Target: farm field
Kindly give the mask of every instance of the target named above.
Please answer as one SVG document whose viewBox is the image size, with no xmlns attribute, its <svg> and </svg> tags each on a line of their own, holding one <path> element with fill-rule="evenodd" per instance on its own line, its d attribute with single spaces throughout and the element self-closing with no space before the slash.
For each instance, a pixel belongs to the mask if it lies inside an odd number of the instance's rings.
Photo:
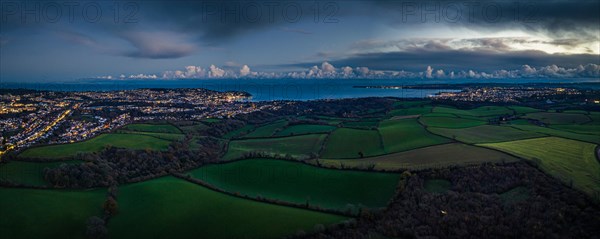
<svg viewBox="0 0 600 239">
<path fill-rule="evenodd" d="M 102 204 L 105 199 L 106 189 L 100 189 L 81 191 L 50 190 L 12 188 L 4 188 L 0 187 L 0 212 L 2 212 L 2 217 L 0 217 L 0 234 L 8 238 L 85 238 L 86 221 L 90 216 L 102 216 Z"/>
<path fill-rule="evenodd" d="M 5 163 L 0 163 L 0 181 L 10 182 L 13 183 L 30 186 L 47 186 L 48 184 L 44 179 L 44 169 L 58 167 L 62 164 L 68 164 L 81 163 L 81 161 L 71 160 L 70 161 L 50 162 L 46 163 L 42 162 L 32 162 L 16 161 L 12 161 Z"/>
<path fill-rule="evenodd" d="M 108 223 L 109 234 L 110 238 L 191 238 L 200 235 L 204 238 L 278 238 L 292 234 L 299 230 L 310 232 L 317 223 L 325 225 L 344 221 L 345 217 L 296 208 L 287 207 L 264 203 L 238 198 L 213 191 L 201 186 L 173 177 L 165 177 L 148 181 L 121 186 L 119 190 L 119 214 Z"/>
<path fill-rule="evenodd" d="M 587 134 L 580 134 L 568 131 L 555 129 L 546 127 L 542 127 L 533 125 L 510 125 L 512 127 L 523 130 L 540 133 L 542 134 L 546 134 L 550 136 L 556 136 L 564 138 L 572 139 L 577 140 L 593 143 L 600 144 L 600 139 L 597 135 Z"/>
<path fill-rule="evenodd" d="M 600 124 L 587 124 L 579 125 L 571 124 L 569 125 L 555 125 L 549 126 L 552 128 L 564 131 L 568 131 L 580 134 L 587 134 L 598 135 L 600 138 Z"/>
<path fill-rule="evenodd" d="M 178 134 L 182 133 L 178 128 L 172 125 L 168 124 L 129 124 L 124 127 L 124 129 L 135 131 L 151 132 L 158 133 L 167 133 Z"/>
<path fill-rule="evenodd" d="M 595 151 L 596 145 L 588 143 L 572 140 L 555 137 L 546 137 L 542 138 L 530 139 L 498 143 L 482 144 L 482 146 L 498 149 L 524 158 L 533 161 L 539 165 L 541 169 L 549 174 L 558 178 L 564 182 L 589 194 L 594 195 L 600 192 L 600 164 L 595 156 Z"/>
<path fill-rule="evenodd" d="M 305 134 L 325 133 L 329 133 L 337 128 L 334 126 L 326 125 L 308 124 L 304 124 L 302 125 L 294 125 L 286 127 L 284 130 L 278 132 L 275 136 L 289 136 Z"/>
<path fill-rule="evenodd" d="M 435 116 L 425 115 L 419 118 L 420 122 L 429 127 L 455 128 L 465 128 L 478 126 L 487 124 L 487 121 L 477 119 L 463 118 L 447 116 Z"/>
<path fill-rule="evenodd" d="M 272 136 L 278 131 L 285 127 L 287 125 L 287 121 L 283 120 L 282 120 L 267 125 L 256 128 L 256 129 L 248 134 L 244 135 L 243 138 L 251 138 L 264 137 L 268 137 Z"/>
<path fill-rule="evenodd" d="M 549 125 L 558 124 L 580 124 L 592 121 L 589 117 L 583 114 L 575 114 L 561 113 L 541 112 L 536 113 L 530 113 L 524 116 L 526 118 L 538 120 L 546 124 L 551 124 Z"/>
<path fill-rule="evenodd" d="M 414 169 L 437 168 L 449 166 L 456 166 L 478 164 L 488 162 L 514 162 L 520 159 L 507 154 L 493 150 L 459 143 L 450 143 L 422 148 L 398 153 L 360 159 L 347 159 L 343 160 L 321 159 L 319 160 L 321 164 L 327 167 L 334 167 L 339 168 L 346 167 L 352 167 L 367 168 L 372 166 L 376 169 L 392 170 L 409 169 Z"/>
<path fill-rule="evenodd" d="M 382 121 L 378 130 L 382 138 L 384 147 L 386 153 L 392 153 L 410 150 L 427 146 L 436 145 L 450 142 L 450 140 L 430 133 L 419 124 L 416 119 L 402 119 L 398 120 L 390 120 Z"/>
<path fill-rule="evenodd" d="M 378 127 L 379 121 L 365 120 L 363 121 L 350 121 L 342 123 L 342 127 L 352 128 L 365 129 L 369 129 Z"/>
<path fill-rule="evenodd" d="M 399 178 L 398 174 L 368 172 L 348 171 L 321 168 L 300 163 L 269 159 L 251 159 L 222 164 L 205 166 L 188 173 L 194 177 L 224 190 L 254 197 L 258 196 L 300 204 L 309 203 L 309 205 L 332 209 L 346 209 L 348 205 L 361 206 L 376 208 L 385 206 L 394 193 Z"/>
<path fill-rule="evenodd" d="M 360 158 L 360 152 L 365 157 L 380 155 L 385 153 L 378 132 L 374 130 L 366 130 L 343 128 L 339 128 L 332 132 L 325 143 L 325 147 L 321 156 L 323 158 L 339 159 L 344 158 Z"/>
<path fill-rule="evenodd" d="M 253 139 L 233 140 L 229 142 L 227 153 L 223 158 L 225 160 L 237 159 L 243 157 L 245 153 L 257 152 L 261 152 L 283 156 L 288 155 L 298 158 L 307 158 L 312 154 L 317 154 L 321 148 L 326 135 L 324 134 L 311 134 L 309 135 L 305 135 L 286 137 L 275 138 Z"/>
<path fill-rule="evenodd" d="M 110 133 L 106 134 L 102 134 L 91 139 L 85 141 L 69 144 L 53 145 L 31 148 L 24 151 L 18 157 L 35 158 L 44 158 L 57 159 L 66 158 L 74 156 L 79 152 L 83 152 L 87 153 L 92 152 L 97 152 L 101 150 L 106 146 L 111 145 L 115 147 L 133 149 L 142 149 L 165 150 L 169 147 L 170 141 L 150 136 L 135 134 L 127 134 Z"/>
<path fill-rule="evenodd" d="M 432 112 L 437 113 L 442 113 L 460 115 L 479 117 L 496 116 L 508 114 L 512 114 L 513 112 L 512 110 L 506 107 L 494 106 L 485 106 L 469 110 L 464 110 L 448 107 L 441 106 L 443 107 L 437 106 L 439 107 L 434 107 Z"/>
<path fill-rule="evenodd" d="M 226 134 L 222 136 L 222 138 L 229 139 L 235 138 L 243 134 L 246 134 L 250 132 L 255 129 L 254 125 L 245 125 L 243 127 L 233 131 L 229 132 Z"/>
<path fill-rule="evenodd" d="M 538 112 L 544 111 L 542 110 L 529 107 L 521 106 L 510 106 L 506 108 L 508 108 L 514 111 L 515 113 L 520 114 L 524 114 Z"/>
<path fill-rule="evenodd" d="M 171 133 L 158 133 L 154 132 L 134 131 L 126 131 L 120 130 L 122 131 L 118 131 L 118 133 L 131 134 L 137 134 L 150 136 L 155 137 L 161 139 L 172 141 L 181 141 L 185 138 L 185 134 Z"/>
<path fill-rule="evenodd" d="M 427 130 L 437 135 L 441 135 L 448 138 L 455 139 L 462 142 L 469 143 L 484 143 L 499 142 L 547 136 L 546 135 L 529 131 L 525 131 L 510 127 L 487 125 L 477 126 L 468 128 L 454 129 L 444 128 L 428 127 Z"/>
<path fill-rule="evenodd" d="M 388 115 L 395 116 L 417 115 L 421 115 L 424 114 L 429 113 L 432 111 L 433 107 L 429 106 L 425 106 L 421 107 L 417 106 L 415 107 L 405 108 L 395 109 L 388 112 Z"/>
</svg>

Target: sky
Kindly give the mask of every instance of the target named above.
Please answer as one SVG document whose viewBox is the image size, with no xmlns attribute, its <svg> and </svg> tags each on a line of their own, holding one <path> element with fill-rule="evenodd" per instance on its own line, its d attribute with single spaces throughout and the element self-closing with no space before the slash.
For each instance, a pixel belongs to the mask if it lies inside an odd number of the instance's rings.
<svg viewBox="0 0 600 239">
<path fill-rule="evenodd" d="M 551 0 L 547 1 L 404 1 L 385 0 L 367 1 L 60 1 L 21 1 L 1 0 L 0 5 L 0 82 L 59 82 L 93 78 L 110 79 L 253 78 L 405 78 L 516 78 L 525 77 L 600 78 L 600 1 Z"/>
</svg>

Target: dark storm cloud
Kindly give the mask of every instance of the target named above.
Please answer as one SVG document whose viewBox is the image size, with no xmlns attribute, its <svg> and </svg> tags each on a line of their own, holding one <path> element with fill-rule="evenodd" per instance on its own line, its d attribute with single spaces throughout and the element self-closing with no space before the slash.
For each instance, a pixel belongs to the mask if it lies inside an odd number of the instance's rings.
<svg viewBox="0 0 600 239">
<path fill-rule="evenodd" d="M 329 61 L 336 66 L 363 66 L 375 70 L 398 70 L 419 71 L 424 69 L 428 66 L 456 71 L 467 70 L 492 71 L 500 69 L 515 69 L 519 68 L 523 65 L 528 65 L 537 67 L 551 65 L 555 64 L 567 67 L 574 67 L 591 63 L 596 64 L 600 64 L 600 56 L 589 54 L 574 54 L 570 55 L 558 54 L 550 54 L 539 51 L 521 51 L 503 52 L 460 50 L 450 50 L 434 51 L 423 49 L 419 50 L 383 53 L 371 53 L 357 54 L 346 58 Z M 311 66 L 320 64 L 320 62 L 309 62 L 284 66 L 293 66 L 307 68 Z"/>
</svg>

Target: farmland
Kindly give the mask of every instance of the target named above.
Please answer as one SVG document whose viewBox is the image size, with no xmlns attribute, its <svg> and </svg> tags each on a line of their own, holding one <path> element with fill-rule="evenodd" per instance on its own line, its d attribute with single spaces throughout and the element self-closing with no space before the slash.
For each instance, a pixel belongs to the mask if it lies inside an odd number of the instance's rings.
<svg viewBox="0 0 600 239">
<path fill-rule="evenodd" d="M 102 203 L 104 202 L 106 190 L 102 189 L 79 191 L 53 190 L 44 190 L 13 188 L 0 188 L 0 211 L 3 215 L 0 219 L 0 234 L 12 238 L 85 238 L 86 221 L 89 217 L 102 215 Z"/>
<path fill-rule="evenodd" d="M 273 135 L 287 125 L 287 122 L 282 120 L 277 122 L 273 123 L 260 127 L 256 128 L 255 130 L 244 136 L 242 137 L 246 138 L 265 137 L 269 137 Z"/>
<path fill-rule="evenodd" d="M 533 119 L 538 120 L 544 123 L 553 125 L 554 124 L 579 124 L 589 122 L 592 120 L 589 117 L 583 114 L 563 113 L 539 112 L 535 113 L 530 113 L 525 116 L 525 118 Z"/>
<path fill-rule="evenodd" d="M 33 162 L 13 161 L 0 164 L 0 181 L 5 181 L 17 184 L 31 186 L 47 186 L 48 184 L 44 179 L 44 174 L 43 172 L 45 168 L 51 168 L 58 167 L 62 164 L 66 164 L 81 163 L 80 161 L 72 160 L 70 161 L 65 161 L 44 163 L 40 162 Z"/>
<path fill-rule="evenodd" d="M 477 126 L 486 124 L 487 122 L 483 120 L 453 116 L 433 116 L 425 115 L 420 118 L 420 122 L 425 125 L 429 127 L 455 128 L 464 128 Z"/>
<path fill-rule="evenodd" d="M 429 127 L 428 130 L 434 134 L 441 135 L 448 138 L 452 138 L 462 142 L 471 143 L 486 143 L 508 141 L 546 136 L 543 134 L 521 130 L 510 127 L 486 125 L 473 127 L 457 129 L 441 128 Z"/>
<path fill-rule="evenodd" d="M 378 129 L 383 141 L 384 148 L 386 153 L 393 153 L 434 145 L 451 142 L 448 139 L 435 135 L 429 133 L 418 123 L 416 119 L 401 119 L 399 120 L 389 120 L 383 121 Z"/>
<path fill-rule="evenodd" d="M 344 128 L 339 128 L 331 133 L 325 144 L 324 153 L 320 156 L 323 158 L 360 158 L 361 156 L 366 157 L 384 154 L 383 146 L 381 143 L 380 137 L 378 132 L 374 130 L 364 130 Z"/>
<path fill-rule="evenodd" d="M 124 128 L 128 130 L 135 131 L 149 132 L 160 133 L 168 133 L 177 134 L 182 133 L 179 129 L 172 125 L 168 124 L 130 124 L 124 127 Z"/>
<path fill-rule="evenodd" d="M 384 207 L 393 194 L 398 180 L 398 174 L 360 172 L 325 169 L 299 163 L 265 159 L 252 159 L 230 163 L 206 166 L 190 172 L 192 176 L 224 190 L 254 197 L 258 196 L 300 204 L 308 203 L 310 205 L 333 209 L 345 209 L 348 205 L 372 207 Z"/>
<path fill-rule="evenodd" d="M 54 145 L 31 148 L 26 150 L 18 156 L 20 157 L 31 158 L 48 158 L 55 159 L 66 158 L 74 156 L 78 153 L 84 153 L 97 152 L 110 145 L 118 148 L 139 149 L 146 149 L 163 150 L 167 148 L 170 143 L 170 141 L 150 136 L 137 134 L 125 134 L 112 133 L 108 134 L 103 134 L 86 141 L 70 144 Z"/>
<path fill-rule="evenodd" d="M 595 157 L 595 151 L 596 145 L 572 140 L 554 137 L 547 137 L 545 138 L 530 139 L 498 143 L 482 144 L 484 146 L 501 150 L 532 161 L 540 166 L 540 168 L 551 175 L 560 179 L 564 182 L 589 194 L 593 195 L 600 192 L 600 164 Z"/>
<path fill-rule="evenodd" d="M 277 133 L 276 132 L 276 136 L 289 136 L 305 134 L 327 133 L 328 133 L 336 129 L 336 127 L 328 125 L 313 125 L 307 124 L 305 125 L 295 125 L 286 127 L 285 129 Z"/>
<path fill-rule="evenodd" d="M 344 217 L 301 209 L 280 206 L 246 200 L 218 193 L 198 185 L 179 179 L 170 176 L 144 182 L 126 185 L 120 187 L 119 206 L 120 213 L 110 221 L 108 227 L 111 238 L 187 238 L 199 235 L 209 238 L 277 238 L 287 235 L 294 234 L 297 230 L 311 231 L 315 224 L 325 224 L 338 223 L 345 219 Z"/>
<path fill-rule="evenodd" d="M 227 153 L 224 157 L 224 160 L 229 160 L 241 158 L 247 153 L 258 152 L 273 155 L 278 155 L 282 156 L 289 155 L 293 157 L 307 158 L 312 154 L 318 154 L 321 147 L 326 136 L 325 134 L 309 134 L 311 135 L 306 135 L 286 137 L 262 139 L 254 139 L 234 140 L 229 142 Z"/>
<path fill-rule="evenodd" d="M 488 162 L 514 162 L 519 160 L 507 154 L 492 150 L 458 143 L 452 143 L 433 146 L 392 154 L 374 157 L 360 159 L 330 160 L 321 159 L 319 162 L 325 166 L 343 168 L 351 167 L 366 168 L 372 165 L 376 169 L 390 170 L 411 169 L 434 168 L 454 166 L 478 164 Z"/>
</svg>

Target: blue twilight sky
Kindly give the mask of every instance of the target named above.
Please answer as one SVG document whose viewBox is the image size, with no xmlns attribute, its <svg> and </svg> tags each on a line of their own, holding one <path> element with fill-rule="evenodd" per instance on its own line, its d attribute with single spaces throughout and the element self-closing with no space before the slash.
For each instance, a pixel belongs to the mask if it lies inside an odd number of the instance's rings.
<svg viewBox="0 0 600 239">
<path fill-rule="evenodd" d="M 0 81 L 67 81 L 95 77 L 107 79 L 140 78 L 293 77 L 297 78 L 358 77 L 399 78 L 403 77 L 454 78 L 583 77 L 600 78 L 600 1 L 585 1 L 562 0 L 538 1 L 401 1 L 386 0 L 374 1 L 79 1 L 23 1 L 1 0 L 0 7 Z"/>
</svg>

